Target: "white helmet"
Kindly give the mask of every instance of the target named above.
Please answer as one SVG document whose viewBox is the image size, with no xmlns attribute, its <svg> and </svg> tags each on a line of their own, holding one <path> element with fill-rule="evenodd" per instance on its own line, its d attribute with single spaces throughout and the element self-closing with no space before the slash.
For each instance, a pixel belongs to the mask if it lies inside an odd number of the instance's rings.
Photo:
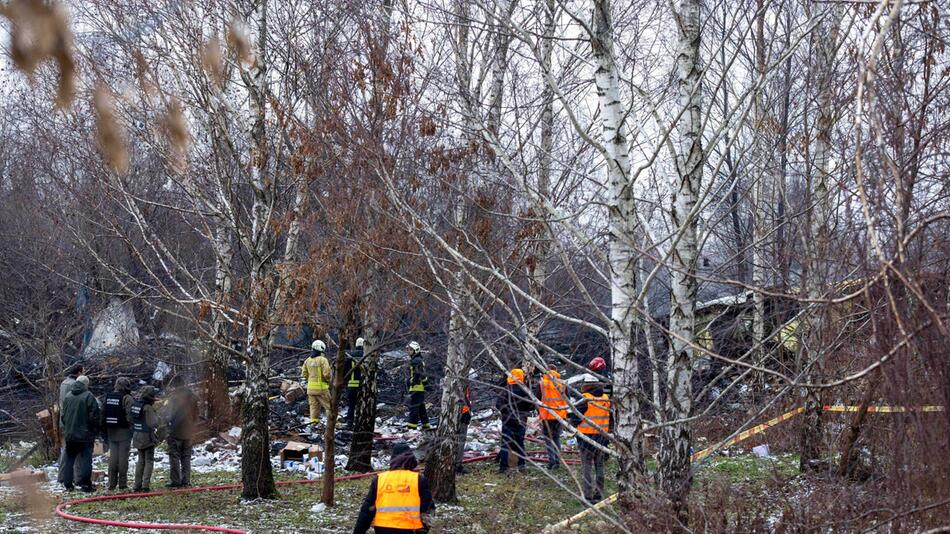
<svg viewBox="0 0 950 534">
<path fill-rule="evenodd" d="M 479 377 L 475 369 L 470 369 L 468 373 L 468 379 L 471 380 L 475 380 Z"/>
<path fill-rule="evenodd" d="M 358 347 L 364 347 L 365 342 L 364 338 L 360 337 L 356 339 L 355 346 Z"/>
<path fill-rule="evenodd" d="M 326 349 L 326 345 L 323 341 L 318 339 L 313 342 L 311 346 L 312 350 L 318 353 L 324 353 Z"/>
<path fill-rule="evenodd" d="M 418 353 L 421 351 L 421 347 L 418 342 L 414 341 L 412 341 L 408 344 L 408 348 L 411 353 Z"/>
</svg>

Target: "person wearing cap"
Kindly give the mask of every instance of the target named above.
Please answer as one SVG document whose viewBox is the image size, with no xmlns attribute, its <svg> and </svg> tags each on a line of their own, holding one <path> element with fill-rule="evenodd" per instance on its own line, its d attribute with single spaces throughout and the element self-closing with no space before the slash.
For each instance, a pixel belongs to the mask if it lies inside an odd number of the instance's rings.
<svg viewBox="0 0 950 534">
<path fill-rule="evenodd" d="M 348 427 L 352 427 L 359 392 L 362 381 L 362 362 L 364 355 L 364 348 L 365 340 L 361 337 L 356 340 L 355 349 L 347 353 L 344 365 L 344 375 L 346 383 L 347 412 L 345 418 L 345 423 Z"/>
<path fill-rule="evenodd" d="M 378 474 L 371 482 L 353 530 L 353 534 L 365 534 L 371 526 L 376 534 L 402 534 L 424 532 L 428 532 L 427 515 L 436 509 L 425 476 L 414 471 L 418 466 L 415 456 L 409 446 L 403 443 L 397 443 L 393 448 L 389 470 Z"/>
<path fill-rule="evenodd" d="M 109 491 L 117 489 L 127 490 L 129 460 L 133 433 L 131 425 L 131 410 L 134 400 L 131 394 L 131 381 L 125 377 L 118 377 L 114 385 L 114 390 L 106 395 L 103 402 L 104 406 L 102 412 L 102 425 L 106 430 L 107 438 L 109 442 L 108 487 Z"/>
<path fill-rule="evenodd" d="M 467 431 L 472 418 L 471 386 L 478 376 L 475 370 L 471 369 L 468 374 L 468 378 L 465 385 L 461 409 L 461 415 L 459 431 L 457 435 L 458 449 L 455 466 L 457 473 L 465 473 L 463 465 L 465 444 L 467 439 Z"/>
<path fill-rule="evenodd" d="M 496 401 L 496 409 L 500 412 L 502 424 L 502 446 L 498 456 L 500 473 L 507 473 L 509 468 L 509 457 L 512 451 L 517 457 L 518 470 L 523 470 L 526 465 L 526 459 L 524 442 L 528 415 L 533 411 L 535 406 L 525 385 L 525 372 L 519 368 L 514 368 L 506 373 L 505 385 Z"/>
<path fill-rule="evenodd" d="M 582 467 L 583 491 L 585 499 L 592 504 L 604 499 L 604 485 L 605 479 L 604 466 L 607 454 L 596 445 L 606 448 L 609 443 L 608 434 L 613 428 L 613 416 L 609 395 L 604 392 L 603 384 L 594 376 L 588 374 L 581 385 L 582 397 L 574 406 L 570 414 L 570 421 L 584 437 L 578 437 L 578 446 Z"/>
<path fill-rule="evenodd" d="M 411 341 L 407 347 L 407 352 L 409 356 L 409 376 L 407 384 L 410 398 L 408 429 L 417 429 L 420 425 L 425 430 L 430 429 L 425 403 L 425 392 L 428 381 L 426 374 L 424 361 L 421 352 L 421 346 L 415 341 Z"/>
<path fill-rule="evenodd" d="M 542 375 L 538 385 L 537 396 L 542 402 L 543 406 L 539 408 L 539 417 L 541 424 L 548 458 L 547 467 L 552 470 L 560 465 L 560 438 L 562 426 L 562 421 L 566 421 L 567 413 L 567 405 L 566 384 L 561 380 L 561 376 L 552 364 L 547 372 Z"/>
<path fill-rule="evenodd" d="M 137 459 L 136 463 L 133 492 L 150 492 L 150 484 L 154 461 L 155 448 L 161 441 L 158 435 L 161 421 L 154 405 L 158 391 L 152 386 L 144 386 L 139 395 L 139 399 L 133 402 L 130 412 L 133 431 L 132 445 L 137 451 Z"/>
<path fill-rule="evenodd" d="M 64 488 L 71 491 L 76 481 L 83 492 L 96 491 L 91 479 L 92 473 L 92 454 L 100 420 L 100 411 L 98 402 L 88 388 L 89 379 L 85 374 L 77 377 L 63 401 L 61 409 L 60 419 L 65 441 L 65 460 L 62 468 Z M 75 477 L 76 463 L 80 465 L 78 482 Z"/>
<path fill-rule="evenodd" d="M 78 363 L 71 366 L 67 372 L 67 375 L 61 383 L 59 390 L 59 401 L 56 407 L 57 412 L 62 415 L 63 402 L 79 376 L 84 374 L 84 370 L 83 365 Z M 58 482 L 62 484 L 65 482 L 64 469 L 66 461 L 65 443 L 61 448 L 61 452 L 58 463 L 59 467 Z M 78 480 L 80 477 L 80 469 L 81 465 L 78 461 L 74 466 L 73 480 Z"/>
<path fill-rule="evenodd" d="M 319 422 L 321 409 L 330 414 L 330 392 L 331 368 L 325 355 L 326 347 L 325 343 L 318 339 L 313 342 L 310 356 L 303 362 L 301 373 L 302 377 L 306 382 L 306 386 L 311 424 L 315 424 Z"/>
</svg>

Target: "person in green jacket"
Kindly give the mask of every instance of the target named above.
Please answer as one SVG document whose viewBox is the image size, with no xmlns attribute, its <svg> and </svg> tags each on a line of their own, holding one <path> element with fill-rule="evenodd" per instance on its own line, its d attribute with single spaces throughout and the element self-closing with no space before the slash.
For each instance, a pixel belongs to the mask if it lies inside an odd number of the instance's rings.
<svg viewBox="0 0 950 534">
<path fill-rule="evenodd" d="M 66 396 L 70 391 L 78 376 L 84 375 L 84 370 L 82 364 L 75 364 L 67 370 L 67 375 L 60 385 L 59 390 L 59 401 L 56 407 L 57 413 L 61 415 L 63 402 Z M 61 484 L 65 482 L 64 469 L 66 456 L 65 445 L 62 444 L 58 463 L 59 467 L 58 480 Z M 75 462 L 75 466 L 73 479 L 77 481 L 80 477 L 80 464 Z"/>
<path fill-rule="evenodd" d="M 100 419 L 99 405 L 92 393 L 88 389 L 89 378 L 84 375 L 76 379 L 63 401 L 60 419 L 64 434 L 66 454 L 63 470 L 63 484 L 66 489 L 72 491 L 75 481 L 74 470 L 77 460 L 80 466 L 78 484 L 83 492 L 92 492 L 96 490 L 91 481 L 92 469 L 92 455 Z"/>
<path fill-rule="evenodd" d="M 104 399 L 102 414 L 102 425 L 106 430 L 109 445 L 108 490 L 123 490 L 127 489 L 129 459 L 132 439 L 133 435 L 131 419 L 131 410 L 134 400 L 130 393 L 131 389 L 131 384 L 128 378 L 119 377 L 115 383 L 113 392 L 107 394 Z"/>
<path fill-rule="evenodd" d="M 151 386 L 144 386 L 140 394 L 140 399 L 134 402 L 131 409 L 131 413 L 133 433 L 132 445 L 137 451 L 137 458 L 133 492 L 150 491 L 150 482 L 153 468 L 155 448 L 160 441 L 158 434 L 158 429 L 160 422 L 158 414 L 154 405 L 157 393 L 155 388 Z"/>
</svg>

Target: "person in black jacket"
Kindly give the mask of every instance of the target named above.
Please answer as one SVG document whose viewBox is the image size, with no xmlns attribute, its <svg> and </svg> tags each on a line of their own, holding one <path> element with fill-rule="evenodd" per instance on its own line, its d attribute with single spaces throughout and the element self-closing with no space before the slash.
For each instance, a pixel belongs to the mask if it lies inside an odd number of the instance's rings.
<svg viewBox="0 0 950 534">
<path fill-rule="evenodd" d="M 95 488 L 91 481 L 92 469 L 92 456 L 95 438 L 99 432 L 100 414 L 99 403 L 88 389 L 89 378 L 84 375 L 78 377 L 71 387 L 69 392 L 64 399 L 60 417 L 64 435 L 66 455 L 63 471 L 65 488 L 71 491 L 74 487 L 74 470 L 77 463 L 81 466 L 78 484 L 84 492 L 94 492 Z"/>
<path fill-rule="evenodd" d="M 377 508 L 379 476 L 374 476 L 362 505 L 352 534 L 365 534 L 372 525 L 376 534 L 404 534 L 414 532 L 427 532 L 426 515 L 435 510 L 435 505 L 425 477 L 418 473 L 417 489 L 419 498 L 418 503 L 420 518 L 423 524 L 422 528 L 412 529 L 386 527 L 377 524 Z M 415 456 L 407 444 L 398 443 L 394 446 L 389 471 L 404 470 L 415 470 L 418 466 Z"/>
<path fill-rule="evenodd" d="M 416 429 L 421 425 L 422 429 L 427 431 L 430 427 L 425 404 L 425 393 L 428 380 L 426 375 L 425 366 L 419 343 L 413 341 L 408 344 L 407 350 L 410 357 L 409 366 L 409 375 L 407 384 L 410 398 L 408 429 Z"/>
<path fill-rule="evenodd" d="M 352 427 L 359 392 L 362 382 L 362 367 L 361 363 L 364 356 L 364 339 L 361 337 L 356 340 L 355 349 L 347 354 L 344 364 L 344 375 L 346 382 L 346 388 L 347 410 L 345 418 L 345 423 L 347 427 Z"/>
<path fill-rule="evenodd" d="M 127 490 L 129 460 L 133 433 L 131 425 L 131 410 L 134 400 L 131 394 L 131 383 L 129 379 L 124 377 L 118 377 L 113 391 L 105 396 L 102 414 L 102 427 L 106 429 L 109 445 L 108 490 Z"/>
<path fill-rule="evenodd" d="M 500 412 L 502 424 L 502 445 L 499 455 L 499 473 L 507 473 L 509 466 L 509 456 L 512 450 L 518 459 L 517 465 L 519 470 L 523 470 L 526 465 L 525 448 L 524 444 L 526 431 L 527 417 L 536 408 L 525 385 L 525 375 L 523 370 L 518 367 L 509 371 L 504 388 L 496 401 L 496 409 Z"/>
</svg>

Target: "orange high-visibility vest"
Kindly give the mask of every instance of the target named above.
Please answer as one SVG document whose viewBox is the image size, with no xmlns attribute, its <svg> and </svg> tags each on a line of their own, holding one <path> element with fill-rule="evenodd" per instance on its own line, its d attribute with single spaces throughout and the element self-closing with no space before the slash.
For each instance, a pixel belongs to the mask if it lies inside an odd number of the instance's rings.
<svg viewBox="0 0 950 534">
<path fill-rule="evenodd" d="M 596 397 L 590 393 L 584 393 L 583 396 L 588 399 L 587 409 L 584 414 L 585 420 L 577 427 L 579 432 L 590 435 L 601 433 L 605 434 L 608 432 L 611 403 L 607 394 Z"/>
<path fill-rule="evenodd" d="M 463 405 L 461 409 L 461 414 L 463 415 L 470 412 L 471 399 L 470 396 L 470 387 L 466 386 L 464 393 L 464 398 Z"/>
<path fill-rule="evenodd" d="M 424 528 L 421 518 L 421 501 L 419 485 L 419 474 L 409 470 L 392 470 L 379 473 L 377 483 L 377 491 L 375 503 L 376 510 L 373 526 L 378 527 L 411 530 L 416 530 Z"/>
<path fill-rule="evenodd" d="M 560 379 L 560 375 L 557 371 L 551 370 L 542 376 L 542 402 L 547 409 L 541 407 L 539 410 L 540 419 L 545 420 L 555 420 L 559 417 L 566 420 L 566 413 L 567 401 L 565 397 L 566 387 Z"/>
</svg>

